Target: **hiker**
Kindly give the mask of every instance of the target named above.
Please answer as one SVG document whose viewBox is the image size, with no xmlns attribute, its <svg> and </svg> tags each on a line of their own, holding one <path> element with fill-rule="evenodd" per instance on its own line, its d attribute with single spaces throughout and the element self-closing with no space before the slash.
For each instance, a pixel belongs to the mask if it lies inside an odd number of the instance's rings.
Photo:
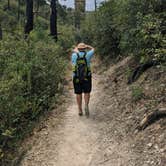
<svg viewBox="0 0 166 166">
<path fill-rule="evenodd" d="M 88 116 L 89 116 L 89 106 L 90 94 L 92 87 L 92 78 L 90 66 L 91 60 L 94 54 L 94 49 L 92 46 L 84 44 L 85 43 L 79 43 L 74 49 L 72 55 L 73 76 L 73 81 L 74 91 L 76 95 L 77 105 L 78 103 L 79 116 L 81 116 L 83 115 L 82 106 L 82 93 L 84 93 L 85 109 L 85 115 Z"/>
</svg>

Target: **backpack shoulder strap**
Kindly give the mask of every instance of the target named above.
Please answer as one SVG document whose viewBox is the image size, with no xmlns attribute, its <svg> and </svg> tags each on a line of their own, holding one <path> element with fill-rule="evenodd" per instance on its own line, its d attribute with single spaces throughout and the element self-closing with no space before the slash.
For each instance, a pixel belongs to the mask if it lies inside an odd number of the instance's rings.
<svg viewBox="0 0 166 166">
<path fill-rule="evenodd" d="M 80 57 L 78 52 L 77 55 L 77 59 L 81 58 Z"/>
<path fill-rule="evenodd" d="M 85 50 L 83 58 L 84 57 L 86 59 L 87 52 Z"/>
<path fill-rule="evenodd" d="M 84 52 L 83 58 L 84 58 L 86 65 L 87 67 L 87 59 L 86 58 L 87 52 Z"/>
</svg>

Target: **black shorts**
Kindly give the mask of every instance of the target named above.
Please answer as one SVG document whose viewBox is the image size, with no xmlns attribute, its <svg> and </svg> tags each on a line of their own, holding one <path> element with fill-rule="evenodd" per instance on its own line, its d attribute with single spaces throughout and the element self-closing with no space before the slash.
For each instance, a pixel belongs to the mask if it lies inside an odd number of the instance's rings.
<svg viewBox="0 0 166 166">
<path fill-rule="evenodd" d="M 81 81 L 83 82 L 78 82 L 77 84 L 76 79 L 77 78 L 73 78 L 74 93 L 76 94 L 89 93 L 91 92 L 92 86 L 92 78 L 90 77 L 88 77 L 87 80 Z"/>
</svg>

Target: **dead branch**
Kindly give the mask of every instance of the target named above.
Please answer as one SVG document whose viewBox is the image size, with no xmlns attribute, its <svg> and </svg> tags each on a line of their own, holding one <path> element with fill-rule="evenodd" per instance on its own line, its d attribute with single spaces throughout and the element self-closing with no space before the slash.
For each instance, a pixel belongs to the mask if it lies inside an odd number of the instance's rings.
<svg viewBox="0 0 166 166">
<path fill-rule="evenodd" d="M 162 118 L 166 118 L 166 108 L 162 108 L 155 110 L 155 111 L 150 113 L 143 118 L 143 120 L 142 120 L 137 128 L 139 130 L 143 130 L 148 126 L 160 119 Z"/>
<path fill-rule="evenodd" d="M 144 64 L 139 65 L 133 72 L 132 74 L 128 79 L 128 84 L 132 84 L 134 82 L 140 77 L 142 73 L 146 71 L 148 69 L 152 67 L 160 64 L 160 62 L 158 61 L 152 61 L 148 62 Z"/>
</svg>

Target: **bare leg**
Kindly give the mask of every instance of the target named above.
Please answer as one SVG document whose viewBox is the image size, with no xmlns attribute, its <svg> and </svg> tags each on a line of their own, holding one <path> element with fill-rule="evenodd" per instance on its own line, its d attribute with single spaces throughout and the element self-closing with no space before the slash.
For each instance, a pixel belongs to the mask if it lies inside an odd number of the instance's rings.
<svg viewBox="0 0 166 166">
<path fill-rule="evenodd" d="M 90 97 L 90 93 L 85 93 L 84 96 L 85 106 L 88 106 L 89 105 Z"/>
<path fill-rule="evenodd" d="M 88 104 L 89 106 L 90 97 L 90 93 L 86 93 L 84 94 L 85 106 L 85 114 L 88 118 L 89 114 L 89 108 Z"/>
<path fill-rule="evenodd" d="M 82 113 L 82 94 L 77 94 L 76 96 L 78 108 L 80 113 L 81 111 Z"/>
</svg>

